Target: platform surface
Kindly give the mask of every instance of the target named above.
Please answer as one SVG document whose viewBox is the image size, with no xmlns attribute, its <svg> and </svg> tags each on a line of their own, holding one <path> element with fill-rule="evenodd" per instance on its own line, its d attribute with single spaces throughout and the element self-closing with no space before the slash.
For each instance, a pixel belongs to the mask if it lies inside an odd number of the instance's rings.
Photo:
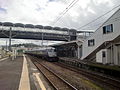
<svg viewBox="0 0 120 90">
<path fill-rule="evenodd" d="M 24 56 L 19 56 L 14 60 L 9 59 L 11 58 L 6 58 L 0 59 L 0 90 L 53 90 L 49 87 L 49 83 L 48 85 L 47 82 L 42 75 L 35 66 L 32 62 L 28 56 L 22 55 Z"/>
<path fill-rule="evenodd" d="M 21 56 L 19 57 L 17 57 L 16 60 L 11 60 L 8 58 L 7 58 L 0 60 L 0 90 L 18 90 L 19 86 L 19 84 L 21 76 L 22 69 L 23 63 L 23 57 Z"/>
</svg>

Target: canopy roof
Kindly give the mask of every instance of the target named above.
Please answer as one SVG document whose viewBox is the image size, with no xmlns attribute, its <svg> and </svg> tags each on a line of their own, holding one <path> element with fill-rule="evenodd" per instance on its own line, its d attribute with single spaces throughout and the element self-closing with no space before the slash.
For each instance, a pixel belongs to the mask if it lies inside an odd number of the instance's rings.
<svg viewBox="0 0 120 90">
<path fill-rule="evenodd" d="M 28 28 L 34 28 L 34 25 L 30 24 L 25 24 L 25 27 Z"/>
<path fill-rule="evenodd" d="M 46 29 L 50 30 L 54 27 L 48 26 L 44 26 L 44 29 Z"/>
<path fill-rule="evenodd" d="M 61 28 L 59 27 L 53 27 L 53 30 L 61 30 Z"/>
<path fill-rule="evenodd" d="M 0 22 L 0 25 L 2 25 L 2 22 Z"/>
<path fill-rule="evenodd" d="M 70 30 L 67 28 L 62 28 L 61 30 L 66 31 Z"/>
<path fill-rule="evenodd" d="M 6 26 L 13 26 L 13 23 L 9 22 L 4 22 L 3 25 Z"/>
<path fill-rule="evenodd" d="M 78 31 L 75 29 L 68 29 L 71 31 Z"/>
<path fill-rule="evenodd" d="M 75 29 L 71 29 L 58 27 L 46 26 L 38 25 L 28 24 L 16 23 L 14 24 L 10 22 L 0 22 L 0 25 L 9 26 L 22 27 L 28 28 L 32 28 L 36 27 L 34 28 L 44 29 L 53 30 L 66 31 L 70 30 L 71 31 L 78 31 Z"/>
<path fill-rule="evenodd" d="M 20 23 L 15 23 L 15 25 L 14 23 L 15 27 L 24 27 L 24 24 Z"/>
<path fill-rule="evenodd" d="M 43 26 L 41 25 L 35 25 L 35 28 L 43 29 Z"/>
</svg>

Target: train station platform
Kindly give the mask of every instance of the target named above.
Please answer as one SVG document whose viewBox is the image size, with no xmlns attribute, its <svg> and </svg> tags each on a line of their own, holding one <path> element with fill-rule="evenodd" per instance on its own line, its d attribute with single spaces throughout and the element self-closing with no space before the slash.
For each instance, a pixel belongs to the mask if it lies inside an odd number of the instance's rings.
<svg viewBox="0 0 120 90">
<path fill-rule="evenodd" d="M 0 59 L 0 90 L 43 90 L 44 87 L 44 90 L 46 90 L 46 89 L 43 83 L 44 82 L 45 82 L 37 69 L 31 61 L 28 56 L 22 55 L 24 56 L 17 56 L 17 58 L 13 60 L 9 59 L 11 58 L 6 58 Z M 49 88 L 48 86 L 47 88 Z"/>
<path fill-rule="evenodd" d="M 9 59 L 11 58 L 6 58 L 0 59 L 0 90 L 17 90 L 19 86 L 20 76 L 21 78 L 22 67 L 23 61 L 22 57 L 17 57 L 16 60 L 12 61 L 12 60 Z"/>
</svg>

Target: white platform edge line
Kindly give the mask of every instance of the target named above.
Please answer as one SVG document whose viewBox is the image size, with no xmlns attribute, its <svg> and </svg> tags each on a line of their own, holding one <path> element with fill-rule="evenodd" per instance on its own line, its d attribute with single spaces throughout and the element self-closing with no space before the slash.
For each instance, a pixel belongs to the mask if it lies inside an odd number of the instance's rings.
<svg viewBox="0 0 120 90">
<path fill-rule="evenodd" d="M 47 90 L 43 82 L 39 76 L 40 73 L 33 73 L 34 77 L 35 76 L 39 86 L 41 89 L 42 90 Z M 30 60 L 29 56 L 28 59 L 29 60 Z"/>
<path fill-rule="evenodd" d="M 44 85 L 42 81 L 39 76 L 39 73 L 33 73 L 33 74 L 36 78 L 38 82 L 41 89 L 43 90 L 47 90 Z"/>
<path fill-rule="evenodd" d="M 20 81 L 19 88 L 18 90 L 30 90 L 30 83 L 28 71 L 27 62 L 25 55 L 23 55 L 23 59 L 24 57 L 23 61 L 24 59 L 23 64 L 23 65 L 21 77 Z"/>
<path fill-rule="evenodd" d="M 0 61 L 2 61 L 8 59 L 8 57 L 6 58 L 0 59 Z"/>
</svg>

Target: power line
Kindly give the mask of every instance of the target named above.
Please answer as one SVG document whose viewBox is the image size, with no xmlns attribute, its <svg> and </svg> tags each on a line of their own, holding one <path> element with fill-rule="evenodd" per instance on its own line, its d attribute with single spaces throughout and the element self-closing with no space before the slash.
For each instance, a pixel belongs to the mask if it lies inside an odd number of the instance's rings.
<svg viewBox="0 0 120 90">
<path fill-rule="evenodd" d="M 117 17 L 109 20 L 111 21 L 109 22 L 116 22 L 120 21 L 120 16 Z M 104 23 L 99 23 L 95 25 L 91 25 L 94 26 L 95 29 L 95 26 L 102 26 L 100 25 Z M 84 30 L 91 29 L 92 30 L 91 26 L 86 27 L 88 28 L 81 29 Z"/>
<path fill-rule="evenodd" d="M 53 26 L 61 17 L 66 11 L 70 6 L 71 5 L 76 1 L 74 0 L 61 12 L 60 16 L 61 14 L 61 16 L 57 18 L 55 22 L 54 21 Z"/>
<path fill-rule="evenodd" d="M 55 22 L 52 24 L 55 25 L 67 12 L 80 0 L 73 0 L 67 7 L 64 11 L 63 9 L 63 12 L 60 14 L 61 16 L 57 18 Z"/>
<path fill-rule="evenodd" d="M 104 16 L 112 11 L 120 6 L 120 3 L 119 5 L 115 7 L 109 11 L 95 19 L 88 23 L 78 28 L 79 29 L 80 29 L 94 22 Z"/>
<path fill-rule="evenodd" d="M 82 29 L 83 30 L 89 29 L 93 30 L 102 24 L 104 24 L 102 22 L 95 25 L 92 25 Z"/>
</svg>

